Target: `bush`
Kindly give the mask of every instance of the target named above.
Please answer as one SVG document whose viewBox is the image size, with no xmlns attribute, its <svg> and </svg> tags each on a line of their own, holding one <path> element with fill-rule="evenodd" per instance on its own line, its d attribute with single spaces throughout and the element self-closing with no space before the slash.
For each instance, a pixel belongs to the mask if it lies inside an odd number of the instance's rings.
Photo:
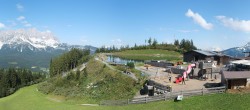
<svg viewBox="0 0 250 110">
<path fill-rule="evenodd" d="M 135 68 L 134 62 L 127 62 L 127 65 L 128 67 L 133 69 L 134 68 Z"/>
<path fill-rule="evenodd" d="M 38 90 L 45 94 L 48 94 L 54 91 L 55 90 L 55 86 L 51 83 L 45 82 L 41 83 L 38 85 Z"/>
</svg>

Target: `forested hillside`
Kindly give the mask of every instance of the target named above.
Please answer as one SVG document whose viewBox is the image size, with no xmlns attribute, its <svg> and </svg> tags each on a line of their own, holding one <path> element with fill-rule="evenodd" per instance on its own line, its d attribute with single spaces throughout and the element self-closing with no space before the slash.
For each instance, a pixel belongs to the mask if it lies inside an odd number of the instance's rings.
<svg viewBox="0 0 250 110">
<path fill-rule="evenodd" d="M 72 49 L 68 52 L 67 52 L 60 56 L 55 58 L 50 61 L 50 76 L 52 77 L 57 75 L 61 75 L 63 73 L 61 72 L 66 72 L 76 67 L 84 62 L 89 61 L 87 60 L 91 57 L 89 56 L 90 54 L 90 50 L 83 50 L 74 48 Z"/>
<path fill-rule="evenodd" d="M 40 82 L 45 78 L 45 77 L 46 76 L 41 73 L 33 73 L 29 70 L 23 69 L 18 69 L 10 68 L 8 69 L 0 69 L 0 97 L 4 97 L 9 95 L 13 93 L 20 88 L 26 86 Z"/>
</svg>

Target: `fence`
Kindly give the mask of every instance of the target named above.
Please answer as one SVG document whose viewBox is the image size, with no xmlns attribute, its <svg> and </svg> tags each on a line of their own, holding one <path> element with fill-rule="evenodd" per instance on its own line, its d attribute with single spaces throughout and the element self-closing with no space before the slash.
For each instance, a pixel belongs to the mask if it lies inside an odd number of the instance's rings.
<svg viewBox="0 0 250 110">
<path fill-rule="evenodd" d="M 207 88 L 194 90 L 182 91 L 176 92 L 172 92 L 165 94 L 154 96 L 146 97 L 136 98 L 124 100 L 108 100 L 102 101 L 101 100 L 100 105 L 119 105 L 136 104 L 147 103 L 157 101 L 166 100 L 164 101 L 174 99 L 179 95 L 183 95 L 183 97 L 187 97 L 201 95 L 209 94 L 224 93 L 226 89 L 225 86 L 221 86 L 223 87 Z"/>
<path fill-rule="evenodd" d="M 171 67 L 171 72 L 172 72 L 176 74 L 183 74 L 186 70 L 185 69 L 181 69 L 173 67 Z"/>
<path fill-rule="evenodd" d="M 183 73 L 183 72 L 187 71 L 185 69 L 181 69 L 174 67 L 170 67 L 172 72 L 172 73 L 177 74 L 178 74 L 182 75 Z M 212 67 L 212 73 L 220 73 L 222 69 L 219 67 Z M 194 68 L 194 73 L 192 74 L 198 75 L 198 74 L 201 69 L 199 68 Z M 211 73 L 211 69 L 209 72 L 205 72 L 207 73 Z"/>
<path fill-rule="evenodd" d="M 166 91 L 171 92 L 171 87 L 170 86 L 166 86 L 160 83 L 158 83 L 152 80 L 150 80 L 148 81 L 149 85 L 153 86 L 158 89 Z"/>
<path fill-rule="evenodd" d="M 147 60 L 146 62 L 145 60 L 145 64 L 149 64 L 149 65 L 157 67 L 161 67 L 165 68 L 169 66 L 174 66 L 174 64 L 166 61 L 151 61 Z"/>
</svg>

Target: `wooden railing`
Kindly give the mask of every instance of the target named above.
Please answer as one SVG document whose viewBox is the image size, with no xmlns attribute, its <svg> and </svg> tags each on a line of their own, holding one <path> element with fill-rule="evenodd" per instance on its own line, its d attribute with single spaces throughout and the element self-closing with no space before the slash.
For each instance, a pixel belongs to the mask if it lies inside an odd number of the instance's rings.
<svg viewBox="0 0 250 110">
<path fill-rule="evenodd" d="M 169 100 L 175 99 L 178 95 L 183 95 L 184 98 L 187 97 L 200 95 L 211 94 L 224 93 L 226 89 L 225 86 L 221 86 L 223 87 L 206 88 L 199 89 L 195 90 L 181 91 L 176 92 L 172 92 L 165 94 L 153 96 L 137 98 L 130 99 L 124 100 L 105 100 L 100 102 L 100 105 L 119 105 L 136 104 L 147 103 L 156 101 Z"/>
</svg>

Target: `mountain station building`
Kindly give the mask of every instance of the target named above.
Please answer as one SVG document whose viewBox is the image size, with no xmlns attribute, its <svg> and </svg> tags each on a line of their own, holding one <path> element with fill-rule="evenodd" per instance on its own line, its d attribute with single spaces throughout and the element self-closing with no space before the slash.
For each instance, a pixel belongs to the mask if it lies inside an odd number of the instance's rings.
<svg viewBox="0 0 250 110">
<path fill-rule="evenodd" d="M 219 65 L 223 65 L 228 64 L 231 59 L 231 57 L 227 55 L 223 54 L 219 52 L 211 51 L 195 50 L 190 50 L 192 51 L 185 52 L 183 55 L 183 61 L 185 62 L 189 62 L 204 61 L 213 61 L 218 62 L 215 64 Z"/>
</svg>

